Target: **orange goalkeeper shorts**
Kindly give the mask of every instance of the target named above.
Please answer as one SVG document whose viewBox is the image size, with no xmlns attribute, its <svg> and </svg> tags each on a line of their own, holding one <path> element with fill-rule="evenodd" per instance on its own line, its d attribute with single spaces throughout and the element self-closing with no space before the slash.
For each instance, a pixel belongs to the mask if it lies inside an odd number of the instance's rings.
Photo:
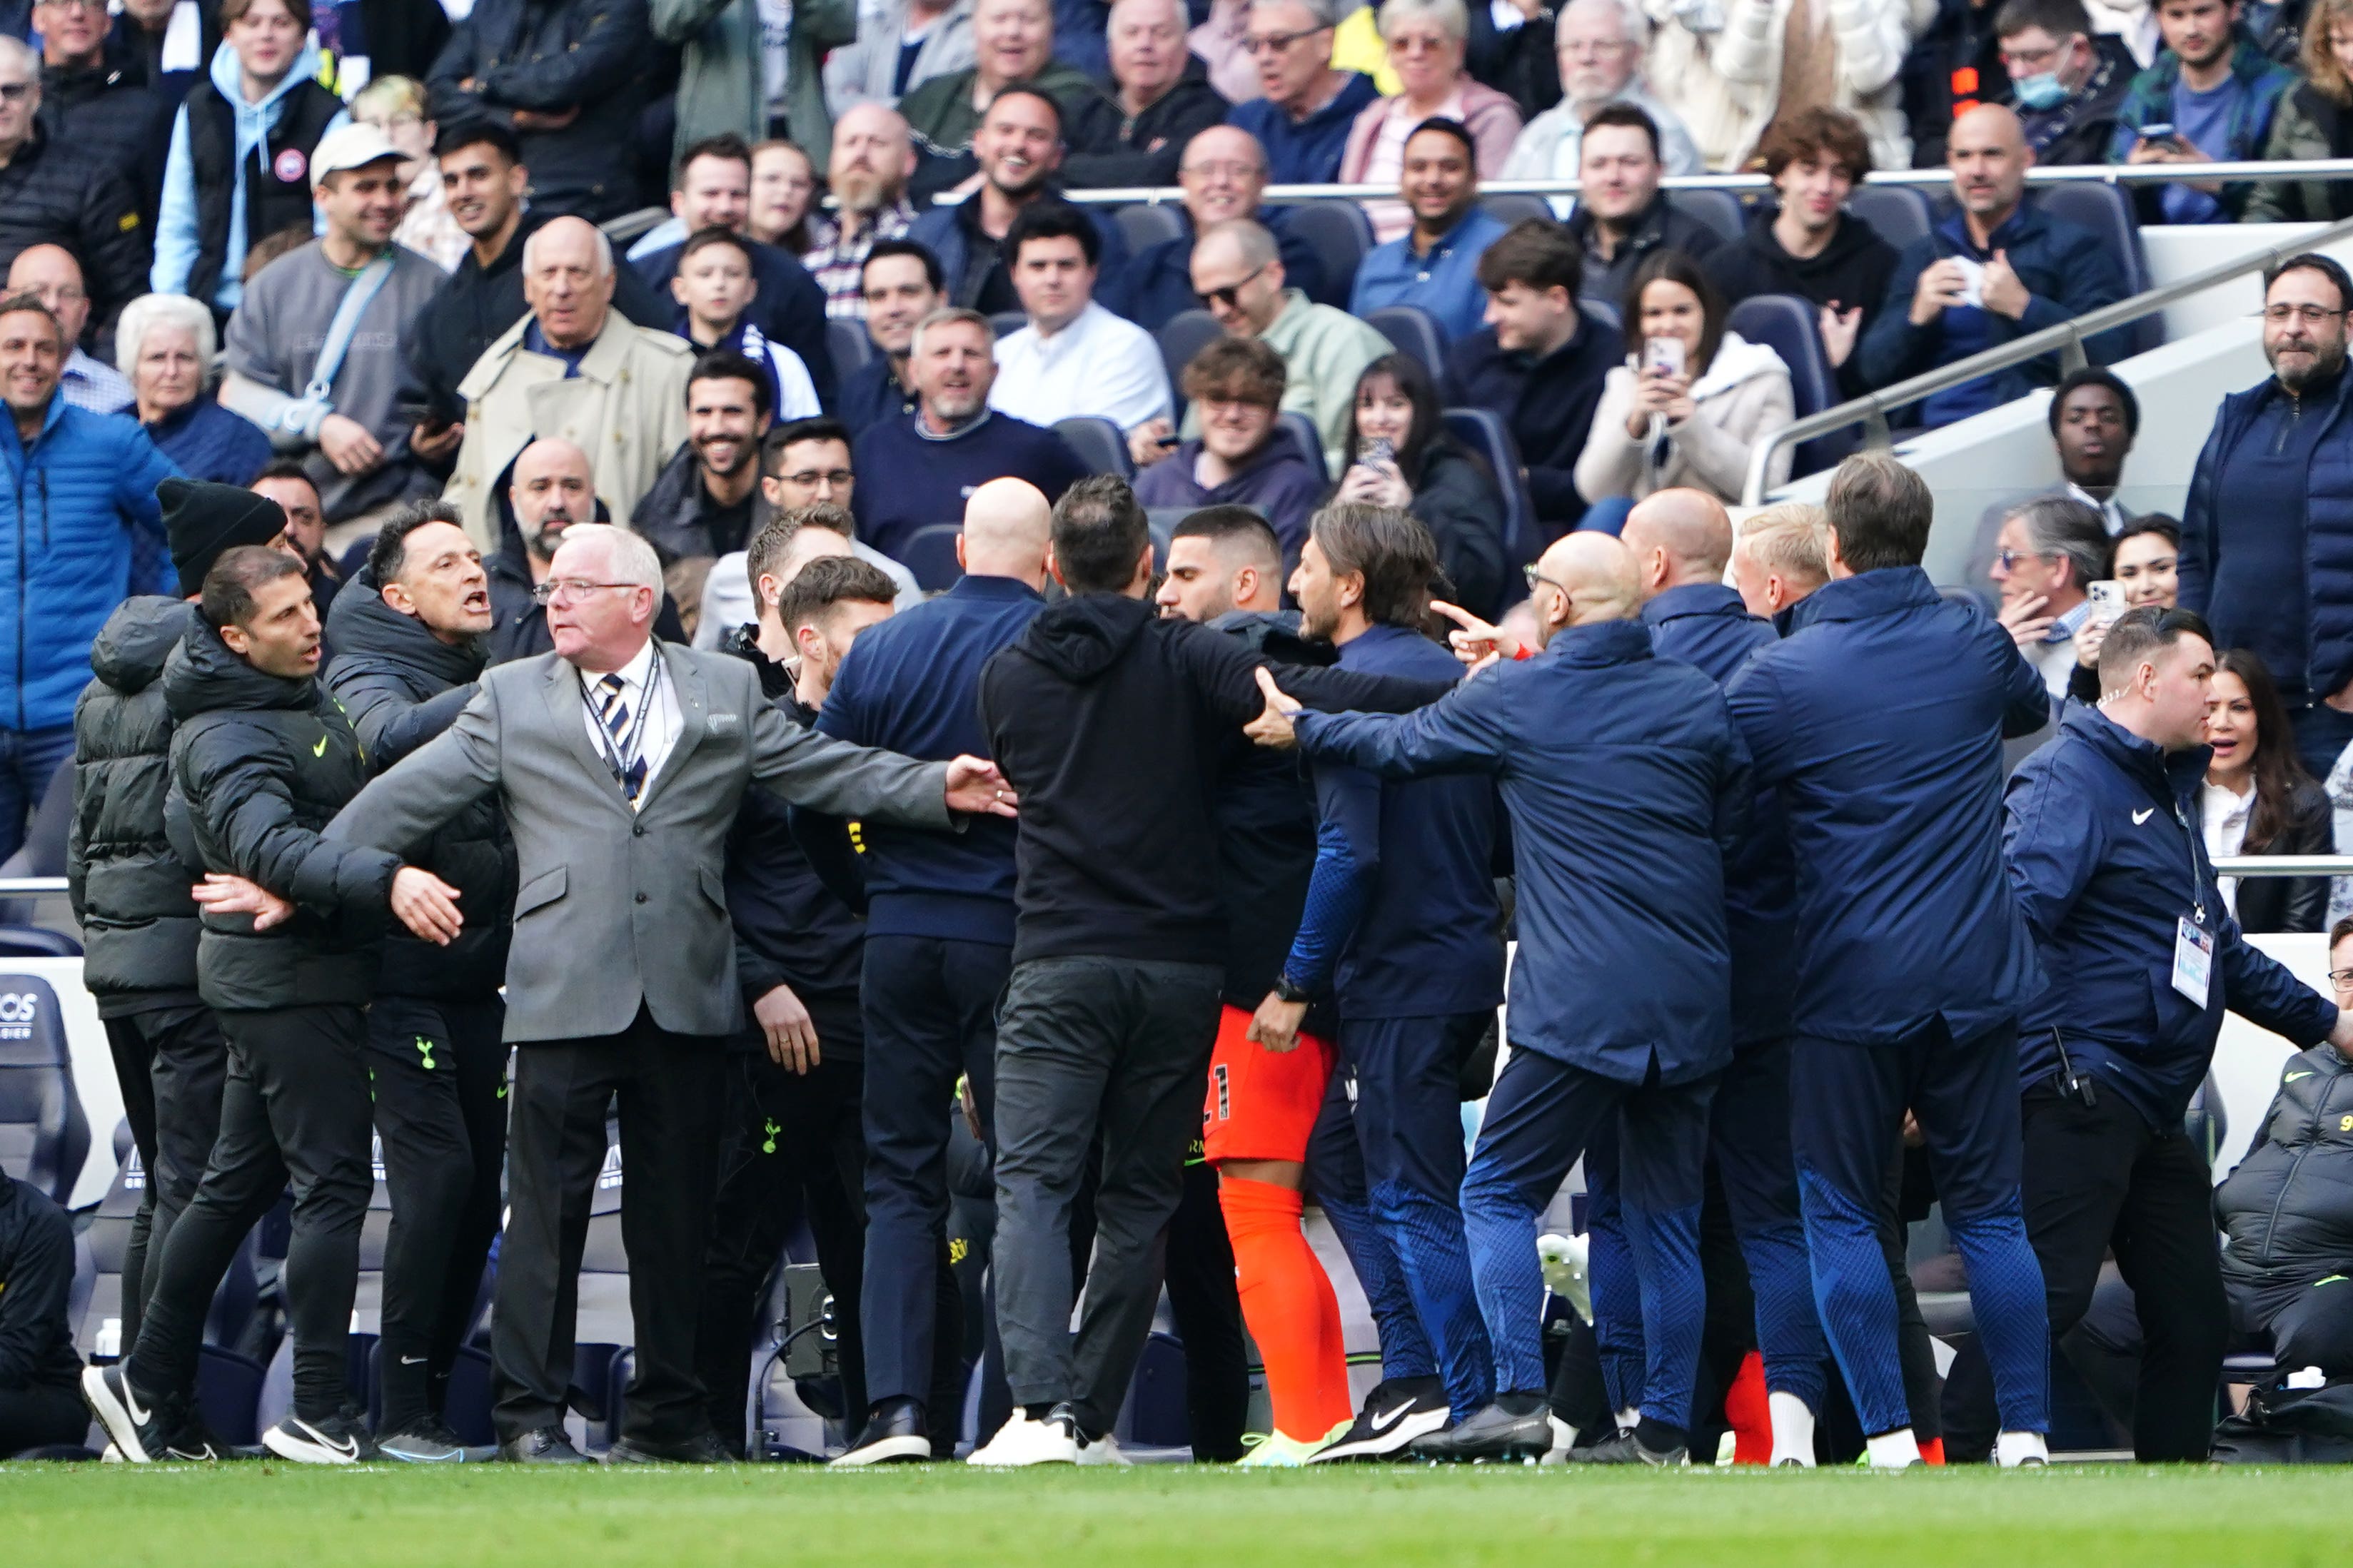
<svg viewBox="0 0 2353 1568">
<path fill-rule="evenodd" d="M 1253 1015 L 1228 1005 L 1223 1009 L 1209 1074 L 1203 1124 L 1204 1158 L 1213 1165 L 1228 1160 L 1304 1161 L 1310 1136 L 1322 1107 L 1337 1053 L 1335 1043 L 1303 1032 L 1293 1051 L 1275 1052 L 1246 1037 Z"/>
</svg>

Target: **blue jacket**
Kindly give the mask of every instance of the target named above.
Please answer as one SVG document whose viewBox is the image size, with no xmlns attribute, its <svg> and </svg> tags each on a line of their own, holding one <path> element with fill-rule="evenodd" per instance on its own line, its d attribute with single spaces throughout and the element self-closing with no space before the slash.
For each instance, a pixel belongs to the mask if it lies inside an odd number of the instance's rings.
<svg viewBox="0 0 2353 1568">
<path fill-rule="evenodd" d="M 1377 247 L 1362 258 L 1355 277 L 1348 311 L 1360 319 L 1381 308 L 1399 305 L 1418 307 L 1434 317 L 1449 342 L 1478 332 L 1483 322 L 1487 297 L 1476 271 L 1484 250 L 1506 231 L 1506 225 L 1475 206 L 1426 253 L 1416 253 L 1411 234 Z"/>
<path fill-rule="evenodd" d="M 53 394 L 42 431 L 26 449 L 12 419 L 0 419 L 0 613 L 10 624 L 0 631 L 0 729 L 37 730 L 70 725 L 77 697 L 90 679 L 91 644 L 113 610 L 129 594 L 177 594 L 154 487 L 178 471 L 131 417 L 82 411 Z M 144 531 L 154 542 L 155 581 L 133 582 L 132 531 Z"/>
<path fill-rule="evenodd" d="M 1728 935 L 1732 952 L 1733 1037 L 1739 1044 L 1775 1039 L 1788 1034 L 1791 1004 L 1791 927 L 1795 918 L 1795 871 L 1778 791 L 1759 790 L 1753 804 L 1748 832 L 1725 865 Z M 1643 605 L 1641 614 L 1656 657 L 1691 664 L 1724 688 L 1757 650 L 1779 641 L 1771 623 L 1749 615 L 1736 592 L 1722 584 L 1704 584 L 1670 588 Z"/>
<path fill-rule="evenodd" d="M 903 237 L 928 248 L 938 260 L 951 298 L 944 302 L 965 303 L 953 298 L 967 267 L 968 240 L 955 205 L 935 205 L 916 218 Z M 1097 229 L 1100 246 L 1093 300 L 1116 314 L 1133 319 L 1129 292 L 1130 254 L 1124 235 L 1103 206 L 1083 207 Z"/>
<path fill-rule="evenodd" d="M 860 632 L 842 664 L 816 726 L 827 735 L 926 760 L 989 753 L 976 703 L 980 671 L 991 656 L 1018 637 L 1046 604 L 1040 594 L 1008 577 L 965 575 L 949 591 Z M 939 832 L 870 821 L 861 826 L 869 932 L 1011 943 L 1014 933 L 1016 824 L 1006 819 L 974 817 L 958 832 Z"/>
<path fill-rule="evenodd" d="M 1653 658 L 1644 628 L 1632 622 L 1608 622 L 1562 631 L 1535 658 L 1486 671 L 1430 707 L 1401 718 L 1303 713 L 1294 721 L 1303 751 L 1324 763 L 1347 763 L 1394 779 L 1466 771 L 1496 776 L 1514 834 L 1519 949 L 1510 974 L 1510 1043 L 1625 1083 L 1641 1083 L 1654 1064 L 1666 1084 L 1689 1082 L 1723 1068 L 1730 1057 L 1729 977 L 1723 867 L 1752 793 L 1745 752 L 1713 682 L 1687 665 Z"/>
<path fill-rule="evenodd" d="M 1883 387 L 2052 326 L 2126 297 L 2123 263 L 2100 233 L 2044 214 L 2030 197 L 1991 235 L 1992 246 L 1982 252 L 1971 242 L 1963 215 L 1952 212 L 1930 233 L 1905 246 L 1883 303 L 1857 347 L 1862 378 L 1873 388 Z M 2018 321 L 1976 307 L 1951 307 L 1926 326 L 1915 326 L 1908 314 L 1920 273 L 1938 260 L 1957 256 L 1983 262 L 1997 249 L 2003 251 L 2031 297 Z M 2055 384 L 2063 374 L 2052 353 L 1947 390 L 1921 404 L 1926 423 L 1938 426 Z M 2110 363 L 2132 353 L 2129 329 L 2116 329 L 2090 340 L 2085 346 L 2092 363 Z"/>
<path fill-rule="evenodd" d="M 2210 1067 L 2225 1008 L 2306 1047 L 2325 1039 L 2337 1021 L 2337 1007 L 2246 942 L 2222 900 L 2199 831 L 2198 797 L 2211 752 L 2202 745 L 2168 755 L 2093 708 L 2070 704 L 2055 738 L 2023 763 L 2008 783 L 2003 840 L 2010 877 L 2050 984 L 2021 1014 L 2021 1070 L 2028 1080 L 2059 1071 L 2061 1040 L 2073 1070 L 2094 1075 L 2158 1131 L 2179 1127 Z M 2202 1010 L 2171 983 L 2179 921 L 2199 910 L 2216 944 Z"/>
<path fill-rule="evenodd" d="M 1269 184 L 1329 184 L 1336 181 L 1348 137 L 1358 113 L 1381 96 L 1370 77 L 1356 72 L 1329 103 L 1296 122 L 1284 109 L 1261 97 L 1235 104 L 1226 122 L 1252 133 L 1265 151 Z"/>
<path fill-rule="evenodd" d="M 2353 454 L 2347 438 L 2347 410 L 2353 405 L 2353 374 L 2339 374 L 2331 403 L 2321 413 L 2329 422 L 2314 452 L 2307 480 L 2305 530 L 2307 543 L 2304 583 L 2283 583 L 2259 605 L 2214 601 L 2211 592 L 2224 542 L 2217 485 L 2232 456 L 2266 400 L 2284 395 L 2275 377 L 2224 399 L 2196 464 L 2184 507 L 2179 565 L 2179 603 L 2214 622 L 2242 626 L 2299 605 L 2306 621 L 2307 669 L 2274 669 L 2282 695 L 2293 702 L 2335 692 L 2353 679 Z"/>
<path fill-rule="evenodd" d="M 185 477 L 244 487 L 274 458 L 269 437 L 254 424 L 207 396 L 200 395 L 186 405 L 145 428 L 156 447 Z"/>
<path fill-rule="evenodd" d="M 2031 941 L 2007 883 L 1999 840 L 2003 737 L 2027 733 L 2049 722 L 2048 691 L 2006 633 L 1972 601 L 1946 600 L 1918 567 L 1893 567 L 1831 581 L 1795 606 L 1786 640 L 1754 654 L 1725 693 L 1762 785 L 1778 786 L 1796 865 L 1794 1034 L 1833 1040 L 1891 1045 L 1940 1018 L 1957 1040 L 2012 1021 L 2041 983 Z"/>
</svg>

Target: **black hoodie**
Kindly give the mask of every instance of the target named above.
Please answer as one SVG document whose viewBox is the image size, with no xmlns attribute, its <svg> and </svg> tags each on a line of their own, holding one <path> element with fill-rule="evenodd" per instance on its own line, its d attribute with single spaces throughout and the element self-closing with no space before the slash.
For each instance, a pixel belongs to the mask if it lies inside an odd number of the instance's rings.
<svg viewBox="0 0 2353 1568">
<path fill-rule="evenodd" d="M 250 916 L 205 914 L 196 951 L 201 999 L 216 1009 L 261 1009 L 318 1005 L 364 1005 L 372 996 L 398 857 L 322 837 L 322 830 L 367 781 L 367 766 L 358 740 L 341 710 L 311 679 L 289 679 L 260 672 L 234 654 L 211 626 L 197 616 L 167 662 L 162 683 L 176 729 L 171 748 L 172 790 L 166 818 L 174 851 L 189 865 L 242 876 L 298 906 L 291 919 L 257 933 Z"/>
<path fill-rule="evenodd" d="M 85 943 L 84 982 L 96 998 L 101 1018 L 196 1003 L 197 911 L 189 889 L 201 878 L 174 853 L 164 830 L 173 722 L 161 681 L 167 658 L 195 618 L 192 605 L 176 599 L 142 595 L 118 606 L 91 647 L 92 679 L 75 709 L 74 813 L 68 836 L 68 890 Z"/>
<path fill-rule="evenodd" d="M 984 668 L 978 699 L 992 755 L 1019 796 L 1014 962 L 1074 954 L 1224 966 L 1229 957 L 1214 801 L 1229 738 L 1264 708 L 1253 671 L 1267 661 L 1234 637 L 1187 621 L 1160 618 L 1147 601 L 1096 592 L 1052 603 Z M 1405 711 L 1440 697 L 1449 686 L 1367 677 L 1334 668 L 1274 667 L 1285 691 L 1315 708 Z"/>
<path fill-rule="evenodd" d="M 453 646 L 440 641 L 418 620 L 386 605 L 372 575 L 364 569 L 334 601 L 328 627 L 335 653 L 324 674 L 325 689 L 348 717 L 373 774 L 385 771 L 447 729 L 473 697 L 487 655 L 481 639 Z M 470 804 L 414 850 L 409 859 L 459 889 L 463 927 L 447 948 L 427 943 L 396 924 L 389 931 L 377 989 L 380 994 L 461 1000 L 488 998 L 502 985 L 517 876 L 516 854 L 497 801 L 486 798 Z"/>
<path fill-rule="evenodd" d="M 1828 246 L 1815 257 L 1800 258 L 1788 254 L 1772 232 L 1775 213 L 1767 210 L 1754 217 L 1737 244 L 1717 248 L 1701 264 L 1730 305 L 1760 294 L 1795 295 L 1818 307 L 1837 301 L 1842 310 L 1859 306 L 1865 311 L 1858 328 L 1857 343 L 1884 301 L 1899 254 L 1864 221 L 1844 213 Z M 1859 353 L 1852 353 L 1837 373 L 1841 394 L 1852 398 L 1867 391 L 1860 377 Z"/>
</svg>

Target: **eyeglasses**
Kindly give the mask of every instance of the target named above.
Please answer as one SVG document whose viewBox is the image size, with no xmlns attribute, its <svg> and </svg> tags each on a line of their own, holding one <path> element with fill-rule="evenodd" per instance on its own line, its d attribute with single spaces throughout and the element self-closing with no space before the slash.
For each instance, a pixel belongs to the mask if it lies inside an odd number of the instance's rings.
<svg viewBox="0 0 2353 1568">
<path fill-rule="evenodd" d="M 1282 34 L 1246 37 L 1241 45 L 1244 51 L 1253 57 L 1267 54 L 1286 52 L 1301 41 L 1314 37 L 1325 29 L 1314 28 Z"/>
<path fill-rule="evenodd" d="M 595 582 L 575 579 L 551 579 L 533 587 L 532 596 L 535 603 L 545 605 L 561 601 L 575 601 L 596 591 L 610 589 L 633 589 L 641 585 L 636 584 Z"/>
<path fill-rule="evenodd" d="M 1256 279 L 1265 272 L 1268 264 L 1262 264 L 1232 284 L 1199 292 L 1196 296 L 1207 304 L 1216 304 L 1229 310 L 1239 309 L 1238 300 L 1240 291 Z"/>
<path fill-rule="evenodd" d="M 2001 549 L 1996 552 L 1995 563 L 2003 571 L 2012 570 L 2021 561 L 2049 559 L 2049 557 L 2033 552 Z"/>
<path fill-rule="evenodd" d="M 779 483 L 804 489 L 811 489 L 822 482 L 836 489 L 842 489 L 850 486 L 854 479 L 853 471 L 845 468 L 828 470 L 807 470 L 776 476 Z"/>
<path fill-rule="evenodd" d="M 1204 178 L 1218 178 L 1237 181 L 1262 178 L 1265 172 L 1262 165 L 1237 161 L 1211 161 L 1187 164 L 1179 170 L 1180 174 Z"/>
<path fill-rule="evenodd" d="M 2267 307 L 2258 314 L 2269 324 L 2284 325 L 2293 319 L 2307 326 L 2315 326 L 2325 321 L 2347 315 L 2347 310 L 2332 310 L 2311 304 L 2291 305 L 2283 303 Z"/>
<path fill-rule="evenodd" d="M 1542 574 L 1535 565 L 1530 564 L 1523 567 L 1524 577 L 1531 593 L 1539 584 L 1552 587 L 1563 594 L 1565 597 L 1569 595 L 1569 590 L 1562 584 Z"/>
<path fill-rule="evenodd" d="M 2353 987 L 2353 969 L 2328 970 L 2327 978 L 2333 986 L 2340 988 Z"/>
<path fill-rule="evenodd" d="M 61 13 L 71 14 L 76 12 L 104 13 L 108 7 L 107 0 L 38 0 L 39 4 L 47 5 Z"/>
</svg>

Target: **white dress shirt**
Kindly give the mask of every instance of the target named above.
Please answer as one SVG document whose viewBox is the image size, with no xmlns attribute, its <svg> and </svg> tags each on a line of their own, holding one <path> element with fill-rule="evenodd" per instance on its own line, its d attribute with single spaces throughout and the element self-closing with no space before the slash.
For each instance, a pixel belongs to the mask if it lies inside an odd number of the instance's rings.
<svg viewBox="0 0 2353 1568">
<path fill-rule="evenodd" d="M 2256 794 L 2252 787 L 2242 796 L 2223 785 L 2208 783 L 2201 785 L 2200 802 L 2201 832 L 2210 860 L 2238 856 L 2242 851 Z M 2227 908 L 2235 915 L 2235 895 L 2240 878 L 2223 877 L 2217 879 Z"/>
<path fill-rule="evenodd" d="M 1173 413 L 1166 363 L 1155 339 L 1142 329 L 1091 300 L 1077 318 L 1049 338 L 1030 325 L 998 341 L 995 353 L 997 373 L 987 401 L 993 409 L 1048 428 L 1063 418 L 1089 416 L 1111 419 L 1124 431 Z"/>
<path fill-rule="evenodd" d="M 654 687 L 650 710 L 644 710 L 636 753 L 646 763 L 645 780 L 635 804 L 640 806 L 681 731 L 681 721 L 673 684 L 665 669 Z M 577 669 L 583 690 L 584 714 L 592 749 L 601 757 L 612 755 L 615 744 L 601 718 L 606 692 L 603 675 Z M 655 670 L 656 643 L 652 638 L 617 672 L 623 685 L 622 700 L 628 705 L 633 727 L 638 722 L 649 683 Z"/>
</svg>

